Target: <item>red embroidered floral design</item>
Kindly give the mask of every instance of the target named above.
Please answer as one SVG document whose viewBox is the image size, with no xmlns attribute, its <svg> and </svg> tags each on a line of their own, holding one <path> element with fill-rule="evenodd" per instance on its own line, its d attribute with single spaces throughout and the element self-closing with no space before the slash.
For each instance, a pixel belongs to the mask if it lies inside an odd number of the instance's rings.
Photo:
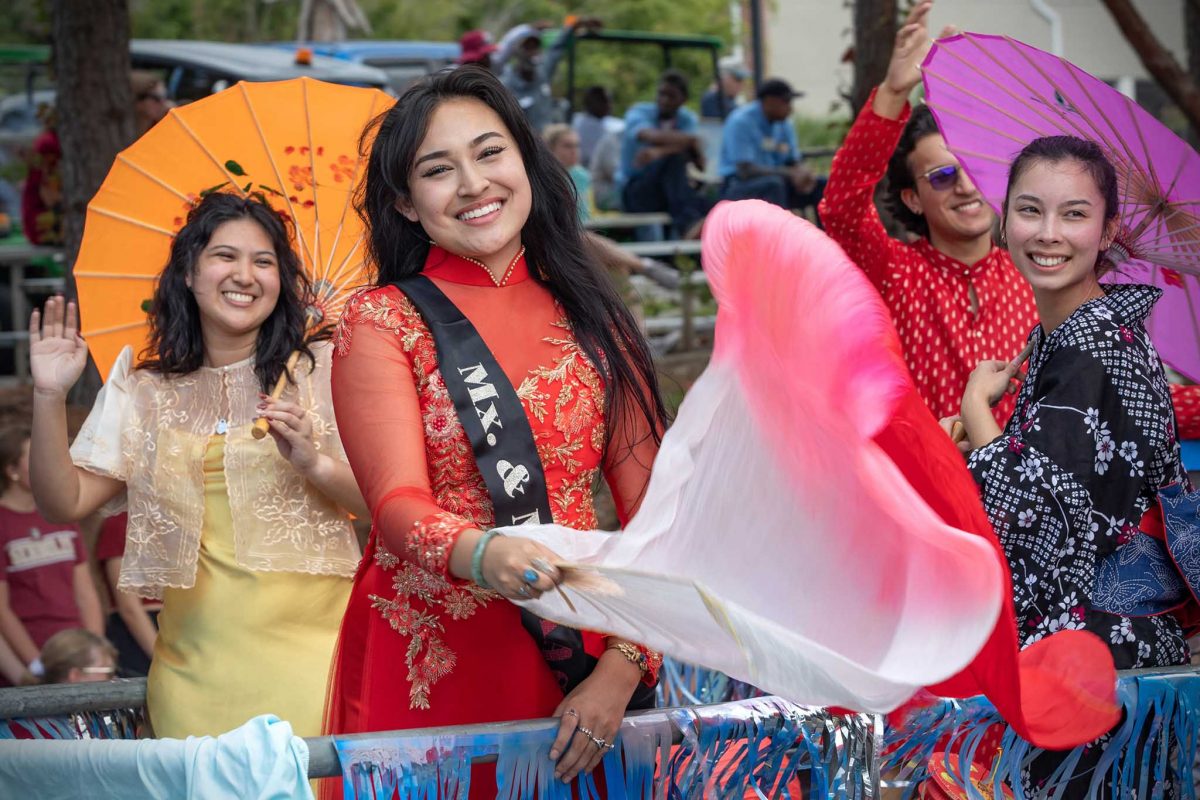
<svg viewBox="0 0 1200 800">
<path fill-rule="evenodd" d="M 436 575 L 445 575 L 450 551 L 459 533 L 472 525 L 460 516 L 442 512 L 427 517 L 415 523 L 406 536 L 406 544 L 415 556 L 417 564 L 424 569 Z"/>
<path fill-rule="evenodd" d="M 416 554 L 417 562 L 403 561 L 379 547 L 375 560 L 379 568 L 394 572 L 394 598 L 372 596 L 373 605 L 399 634 L 410 638 L 407 660 L 411 708 L 428 708 L 431 686 L 453 670 L 457 658 L 441 639 L 444 620 L 464 620 L 497 595 L 470 584 L 455 585 L 445 578 L 445 561 L 457 533 L 467 526 L 489 528 L 495 523 L 487 488 L 476 466 L 469 440 L 462 428 L 438 368 L 435 344 L 420 314 L 407 298 L 391 289 L 367 289 L 350 298 L 332 340 L 337 355 L 345 355 L 351 347 L 354 326 L 365 324 L 396 334 L 411 363 L 424 425 L 426 454 L 432 492 L 441 512 L 415 524 L 405 543 Z M 554 522 L 589 531 L 597 526 L 591 489 L 601 462 L 605 438 L 603 381 L 572 335 L 564 317 L 555 324 L 563 333 L 544 340 L 559 347 L 560 355 L 551 365 L 530 371 L 516 391 L 534 425 L 536 444 L 546 473 Z M 648 681 L 655 679 L 662 660 L 659 654 L 645 649 Z M 415 597 L 429 608 L 421 612 L 412 605 Z"/>
</svg>

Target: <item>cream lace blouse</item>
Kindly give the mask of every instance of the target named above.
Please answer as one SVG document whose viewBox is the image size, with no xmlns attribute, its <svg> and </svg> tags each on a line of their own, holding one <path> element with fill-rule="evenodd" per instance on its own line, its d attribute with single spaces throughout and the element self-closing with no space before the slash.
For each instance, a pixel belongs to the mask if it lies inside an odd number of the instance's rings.
<svg viewBox="0 0 1200 800">
<path fill-rule="evenodd" d="M 202 368 L 183 377 L 167 377 L 145 370 L 132 370 L 132 349 L 127 347 L 120 355 L 71 451 L 75 465 L 125 482 L 129 521 L 119 588 L 147 597 L 161 597 L 164 588 L 189 588 L 194 585 L 204 512 L 204 454 L 211 435 L 226 435 L 224 471 L 233 520 L 236 555 L 239 565 L 253 571 L 283 571 L 352 576 L 361 556 L 347 514 L 313 488 L 283 459 L 270 436 L 256 441 L 251 434 L 259 392 L 252 359 L 221 368 Z M 317 449 L 345 461 L 334 418 L 329 377 L 331 347 L 324 342 L 312 347 L 318 363 L 311 374 L 302 366 L 297 371 L 298 386 L 289 386 L 283 395 L 309 410 Z"/>
</svg>

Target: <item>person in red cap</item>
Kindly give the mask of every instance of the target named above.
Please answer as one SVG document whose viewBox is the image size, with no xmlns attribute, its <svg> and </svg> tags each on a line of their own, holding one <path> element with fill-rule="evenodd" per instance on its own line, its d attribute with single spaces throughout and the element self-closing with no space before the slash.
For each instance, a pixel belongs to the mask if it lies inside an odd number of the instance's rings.
<svg viewBox="0 0 1200 800">
<path fill-rule="evenodd" d="M 477 29 L 465 32 L 460 39 L 461 54 L 456 62 L 461 65 L 470 64 L 477 64 L 492 71 L 492 54 L 498 49 L 496 45 L 492 43 L 491 36 L 487 31 Z"/>
</svg>

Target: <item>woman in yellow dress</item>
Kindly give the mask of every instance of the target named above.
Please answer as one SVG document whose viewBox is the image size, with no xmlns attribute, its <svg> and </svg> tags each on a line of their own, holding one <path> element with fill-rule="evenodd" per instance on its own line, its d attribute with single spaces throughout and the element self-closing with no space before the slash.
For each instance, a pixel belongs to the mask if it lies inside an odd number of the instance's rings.
<svg viewBox="0 0 1200 800">
<path fill-rule="evenodd" d="M 193 210 L 172 244 L 170 259 L 159 277 L 151 307 L 149 344 L 135 368 L 129 347 L 120 355 L 78 439 L 68 448 L 64 399 L 87 363 L 75 305 L 54 297 L 32 315 L 30 357 L 35 393 L 30 476 L 40 510 L 53 521 L 79 520 L 104 506 L 128 505 L 129 520 L 119 588 L 164 601 L 148 681 L 148 711 L 155 736 L 217 735 L 265 712 L 289 721 L 298 735 L 318 735 L 330 658 L 360 553 L 347 515 L 367 513 L 337 435 L 330 394 L 328 346 L 304 344 L 305 310 L 310 291 L 280 214 L 253 200 L 220 193 L 209 195 Z M 267 397 L 294 349 L 301 353 L 280 401 Z M 260 416 L 268 419 L 271 438 L 254 439 L 251 428 Z"/>
</svg>

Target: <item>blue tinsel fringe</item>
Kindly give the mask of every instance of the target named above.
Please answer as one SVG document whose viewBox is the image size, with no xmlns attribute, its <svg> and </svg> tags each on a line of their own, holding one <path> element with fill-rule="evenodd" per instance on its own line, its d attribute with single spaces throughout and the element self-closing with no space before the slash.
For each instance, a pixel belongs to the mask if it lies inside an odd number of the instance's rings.
<svg viewBox="0 0 1200 800">
<path fill-rule="evenodd" d="M 1123 677 L 1118 683 L 1118 699 L 1124 709 L 1124 718 L 1105 743 L 1091 744 L 1105 749 L 1091 777 L 1090 792 L 1110 786 L 1114 797 L 1162 798 L 1168 780 L 1182 800 L 1198 800 L 1193 774 L 1200 730 L 1200 673 L 1170 673 Z M 903 797 L 912 798 L 916 785 L 927 777 L 928 762 L 936 749 L 949 753 L 944 766 L 972 800 L 982 800 L 982 795 L 963 779 L 988 728 L 1003 722 L 993 707 L 980 697 L 964 701 L 943 700 L 912 715 L 902 727 L 887 731 L 882 768 L 890 778 L 909 782 Z M 1042 752 L 1006 729 L 991 781 L 998 798 L 1001 784 L 1007 784 L 1016 800 L 1034 800 L 1022 790 L 1022 770 Z M 1054 798 L 1073 775 L 1086 745 L 1060 755 L 1061 763 L 1038 793 L 1038 800 Z"/>
</svg>

